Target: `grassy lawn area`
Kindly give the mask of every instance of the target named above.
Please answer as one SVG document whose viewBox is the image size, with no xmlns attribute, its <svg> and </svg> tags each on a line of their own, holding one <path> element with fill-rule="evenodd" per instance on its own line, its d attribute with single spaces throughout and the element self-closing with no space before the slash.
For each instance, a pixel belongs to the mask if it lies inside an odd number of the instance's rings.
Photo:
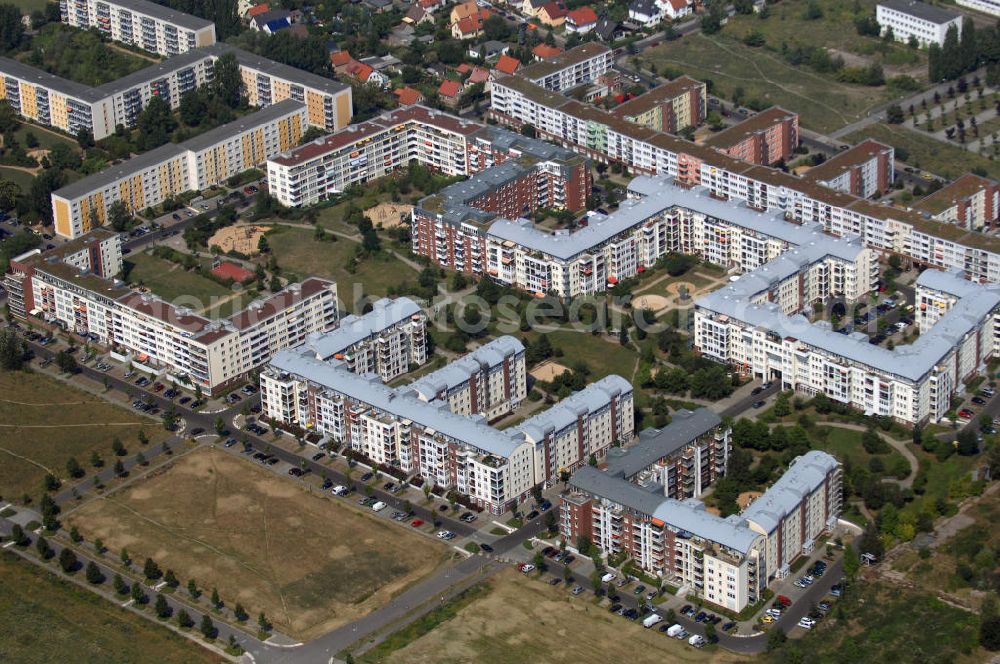
<svg viewBox="0 0 1000 664">
<path fill-rule="evenodd" d="M 193 271 L 187 271 L 182 267 L 167 260 L 143 253 L 134 253 L 127 257 L 124 270 L 130 283 L 144 286 L 166 301 L 189 307 L 197 312 L 213 306 L 222 299 L 232 295 L 233 291 Z"/>
<path fill-rule="evenodd" d="M 94 594 L 36 567 L 12 553 L 4 552 L 0 557 L 0 575 L 5 580 L 0 586 L 0 619 L 5 624 L 0 653 L 4 661 L 31 664 L 72 661 L 81 664 L 129 663 L 134 664 L 194 664 L 227 661 L 143 617 L 135 615 L 110 603 Z"/>
<path fill-rule="evenodd" d="M 18 59 L 29 65 L 40 68 L 52 74 L 91 86 L 99 86 L 149 66 L 149 61 L 103 43 L 99 35 L 86 31 L 78 30 L 62 24 L 46 24 L 31 38 L 31 49 Z"/>
<path fill-rule="evenodd" d="M 982 167 L 992 179 L 1000 178 L 1000 161 L 992 161 L 979 155 L 936 140 L 919 132 L 899 126 L 892 126 L 882 123 L 877 123 L 843 137 L 846 142 L 855 143 L 870 138 L 890 144 L 897 150 L 897 160 L 899 149 L 905 150 L 908 154 L 906 161 L 909 165 L 929 171 L 950 180 L 968 172 L 973 168 Z"/>
<path fill-rule="evenodd" d="M 615 615 L 581 598 L 573 598 L 563 585 L 556 588 L 508 569 L 492 579 L 485 589 L 474 592 L 470 600 L 459 600 L 451 611 L 445 610 L 421 629 L 409 630 L 357 658 L 366 664 L 455 664 L 469 662 L 480 664 L 506 664 L 510 662 L 543 662 L 547 664 L 602 664 L 620 659 L 622 644 L 628 644 L 628 661 L 637 664 L 669 662 L 677 664 L 746 662 L 745 657 L 719 650 L 698 649 Z"/>
<path fill-rule="evenodd" d="M 796 67 L 787 63 L 780 55 L 761 48 L 751 48 L 734 38 L 726 36 L 727 28 L 722 33 L 710 36 L 695 33 L 643 52 L 642 59 L 655 64 L 658 71 L 668 68 L 685 73 L 700 80 L 714 81 L 714 94 L 732 100 L 734 92 L 742 89 L 744 100 L 756 100 L 764 106 L 779 105 L 799 112 L 803 126 L 826 133 L 862 118 L 872 109 L 896 97 L 884 87 L 873 88 L 838 82 L 831 76 L 816 73 L 805 67 Z"/>
<path fill-rule="evenodd" d="M 278 226 L 267 234 L 268 242 L 282 269 L 299 277 L 316 276 L 334 279 L 338 284 L 338 295 L 349 309 L 356 300 L 355 284 L 360 284 L 363 294 L 386 295 L 390 286 L 397 286 L 406 281 L 415 281 L 418 272 L 385 250 L 381 255 L 362 260 L 353 274 L 345 267 L 359 244 L 342 238 L 335 242 L 316 242 L 312 229 Z M 383 240 L 384 246 L 388 246 L 388 241 Z"/>
<path fill-rule="evenodd" d="M 10 167 L 0 166 L 0 179 L 12 181 L 21 187 L 22 193 L 28 192 L 34 179 L 33 175 L 27 172 Z"/>
<path fill-rule="evenodd" d="M 100 537 L 113 552 L 127 547 L 137 561 L 152 556 L 162 568 L 173 569 L 183 585 L 192 577 L 205 588 L 217 587 L 223 600 L 232 606 L 239 601 L 253 617 L 263 610 L 278 630 L 303 639 L 312 638 L 368 613 L 406 586 L 435 569 L 448 555 L 441 544 L 327 498 L 313 495 L 289 480 L 221 450 L 204 448 L 178 459 L 165 469 L 116 493 L 87 504 L 64 520 L 88 538 Z"/>
<path fill-rule="evenodd" d="M 630 348 L 621 346 L 617 341 L 608 341 L 599 336 L 594 336 L 589 333 L 566 330 L 557 330 L 546 333 L 552 346 L 563 350 L 563 356 L 552 358 L 557 362 L 571 368 L 574 362 L 583 360 L 591 369 L 590 380 L 596 380 L 610 374 L 619 374 L 631 381 L 636 366 L 637 354 Z M 524 337 L 533 342 L 540 333 L 534 331 L 514 334 L 519 338 Z"/>
<path fill-rule="evenodd" d="M 23 13 L 29 13 L 36 10 L 44 10 L 48 0 L 8 0 L 8 4 L 12 4 L 22 10 Z"/>
<path fill-rule="evenodd" d="M 891 474 L 891 470 L 898 466 L 909 468 L 909 465 L 899 452 L 891 449 L 888 454 L 875 455 L 869 454 L 862 446 L 862 432 L 834 427 L 824 427 L 820 425 L 816 429 L 828 432 L 823 436 L 812 434 L 810 438 L 813 448 L 825 451 L 833 455 L 842 461 L 849 460 L 852 464 L 867 467 L 871 458 L 877 455 L 882 460 L 887 471 Z"/>
<path fill-rule="evenodd" d="M 988 661 L 988 655 L 977 646 L 978 619 L 976 615 L 948 605 L 928 593 L 912 591 L 898 585 L 862 579 L 854 587 L 853 593 L 841 602 L 846 617 L 842 620 L 825 619 L 817 627 L 783 646 L 784 656 L 780 661 L 805 661 L 814 664 L 842 664 L 848 662 L 947 662 L 959 664 Z"/>
<path fill-rule="evenodd" d="M 983 462 L 981 455 L 969 457 L 954 454 L 944 461 L 939 461 L 936 456 L 918 449 L 912 448 L 921 466 L 926 469 L 927 481 L 924 494 L 905 506 L 899 511 L 915 514 L 925 511 L 934 513 L 934 505 L 939 498 L 954 503 L 970 495 L 972 469 Z"/>
<path fill-rule="evenodd" d="M 38 141 L 38 148 L 43 149 L 50 149 L 57 144 L 62 143 L 67 145 L 74 149 L 74 151 L 79 151 L 79 147 L 76 141 L 70 139 L 38 126 L 22 123 L 15 133 L 16 137 L 21 146 L 27 148 L 27 143 L 25 138 L 26 134 L 30 133 L 34 135 Z"/>
<path fill-rule="evenodd" d="M 0 374 L 0 391 L 5 397 L 0 402 L 0 491 L 5 499 L 20 499 L 25 492 L 37 499 L 42 490 L 42 480 L 47 472 L 68 480 L 65 466 L 69 457 L 75 457 L 84 470 L 91 470 L 89 460 L 92 452 L 97 451 L 106 463 L 113 463 L 112 440 L 117 435 L 131 454 L 141 449 L 137 440 L 138 430 L 144 429 L 152 445 L 164 439 L 165 433 L 162 427 L 123 408 L 110 404 L 99 397 L 75 388 L 40 373 L 4 372 Z M 80 481 L 90 480 L 89 475 Z"/>
</svg>

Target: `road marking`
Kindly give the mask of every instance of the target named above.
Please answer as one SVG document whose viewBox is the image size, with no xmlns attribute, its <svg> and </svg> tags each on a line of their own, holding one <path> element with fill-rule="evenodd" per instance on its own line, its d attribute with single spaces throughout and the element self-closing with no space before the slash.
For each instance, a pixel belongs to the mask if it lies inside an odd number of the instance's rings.
<svg viewBox="0 0 1000 664">
<path fill-rule="evenodd" d="M 167 585 L 166 581 L 162 581 L 158 583 L 153 587 L 153 590 L 158 591 L 162 588 Z"/>
<path fill-rule="evenodd" d="M 517 529 L 507 525 L 494 520 L 492 523 L 502 529 L 506 530 L 508 534 L 515 532 Z"/>
<path fill-rule="evenodd" d="M 10 541 L 2 546 L 3 549 L 7 549 L 15 545 L 15 542 L 14 541 Z"/>
<path fill-rule="evenodd" d="M 130 606 L 134 603 L 134 599 L 130 599 L 120 605 L 124 608 L 126 608 Z"/>
</svg>

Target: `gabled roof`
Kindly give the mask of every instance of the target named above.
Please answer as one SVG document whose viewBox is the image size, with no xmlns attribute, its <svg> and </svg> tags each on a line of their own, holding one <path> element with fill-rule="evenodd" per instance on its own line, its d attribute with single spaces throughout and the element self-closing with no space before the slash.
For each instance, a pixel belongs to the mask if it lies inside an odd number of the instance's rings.
<svg viewBox="0 0 1000 664">
<path fill-rule="evenodd" d="M 472 1 L 456 5 L 452 9 L 452 17 L 457 20 L 473 17 L 479 15 L 480 9 L 476 2 L 473 0 Z"/>
<path fill-rule="evenodd" d="M 537 45 L 532 50 L 532 52 L 537 58 L 544 59 L 557 56 L 562 53 L 562 49 L 555 46 L 549 46 L 543 43 Z"/>
<path fill-rule="evenodd" d="M 398 97 L 400 105 L 412 105 L 417 103 L 423 99 L 423 95 L 417 90 L 407 86 L 408 87 L 399 88 L 394 91 L 394 94 Z"/>
<path fill-rule="evenodd" d="M 489 70 L 483 67 L 476 66 L 473 69 L 471 74 L 466 81 L 469 84 L 484 83 L 488 81 L 490 74 Z"/>
<path fill-rule="evenodd" d="M 586 6 L 567 12 L 567 19 L 578 26 L 589 25 L 598 21 L 598 17 L 594 10 L 587 6 Z"/>
<path fill-rule="evenodd" d="M 562 18 L 567 16 L 567 11 L 564 5 L 559 2 L 549 2 L 542 7 L 540 11 L 545 13 L 550 19 Z"/>
<path fill-rule="evenodd" d="M 341 67 L 350 63 L 353 59 L 350 53 L 345 50 L 344 50 L 333 53 L 330 54 L 330 62 L 333 67 Z"/>
<path fill-rule="evenodd" d="M 675 11 L 680 11 L 688 7 L 688 3 L 687 0 L 666 0 L 671 6 Z"/>
<path fill-rule="evenodd" d="M 252 6 L 248 11 L 247 14 L 251 19 L 256 16 L 270 11 L 269 5 L 266 3 L 263 3 Z"/>
<path fill-rule="evenodd" d="M 452 98 L 456 97 L 459 93 L 461 89 L 461 85 L 458 81 L 446 80 L 440 84 L 438 91 L 439 95 L 443 97 Z"/>
<path fill-rule="evenodd" d="M 513 74 L 521 67 L 521 62 L 517 59 L 511 56 L 505 54 L 501 56 L 496 64 L 495 69 L 506 74 Z"/>
<path fill-rule="evenodd" d="M 614 38 L 614 34 L 619 28 L 619 24 L 611 19 L 603 18 L 599 20 L 595 30 L 599 38 L 603 40 L 609 40 Z"/>
<path fill-rule="evenodd" d="M 633 0 L 629 5 L 629 11 L 646 16 L 655 16 L 661 13 L 659 7 L 655 4 L 654 0 Z"/>
</svg>

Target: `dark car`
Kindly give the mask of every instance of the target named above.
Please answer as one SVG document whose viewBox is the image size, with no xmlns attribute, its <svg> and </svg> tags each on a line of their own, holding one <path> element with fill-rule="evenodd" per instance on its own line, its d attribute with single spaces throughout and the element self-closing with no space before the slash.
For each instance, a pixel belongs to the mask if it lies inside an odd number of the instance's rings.
<svg viewBox="0 0 1000 664">
<path fill-rule="evenodd" d="M 752 404 L 753 409 L 759 409 L 765 406 L 767 402 L 763 401 L 757 401 Z"/>
<path fill-rule="evenodd" d="M 321 459 L 326 455 L 322 452 L 318 452 L 312 456 L 312 461 L 317 461 Z"/>
<path fill-rule="evenodd" d="M 684 605 L 680 611 L 680 614 L 685 616 L 692 610 L 692 606 L 688 604 Z"/>
<path fill-rule="evenodd" d="M 618 603 L 614 603 L 616 604 L 612 604 L 609 608 L 609 612 L 614 613 L 618 612 L 621 609 L 622 605 Z"/>
<path fill-rule="evenodd" d="M 304 475 L 304 471 L 299 468 L 293 467 L 288 470 L 288 474 L 293 477 L 300 477 Z"/>
<path fill-rule="evenodd" d="M 694 618 L 695 622 L 702 622 L 706 619 L 707 615 L 704 611 L 700 611 Z"/>
<path fill-rule="evenodd" d="M 540 507 L 541 511 L 545 511 L 549 510 L 552 506 L 551 502 L 547 500 L 546 500 L 541 503 Z"/>
<path fill-rule="evenodd" d="M 986 405 L 987 401 L 981 397 L 977 396 L 971 399 L 972 403 L 979 405 Z"/>
<path fill-rule="evenodd" d="M 361 480 L 362 482 L 366 482 L 372 478 L 373 474 L 372 472 L 366 472 L 361 476 Z"/>
<path fill-rule="evenodd" d="M 180 405 L 184 405 L 191 401 L 193 399 L 189 396 L 183 396 L 179 401 Z"/>
<path fill-rule="evenodd" d="M 551 557 L 559 550 L 552 546 L 547 546 L 541 551 L 545 557 Z"/>
<path fill-rule="evenodd" d="M 549 582 L 550 585 L 555 586 L 560 584 L 562 580 L 558 577 L 551 579 Z"/>
<path fill-rule="evenodd" d="M 237 443 L 236 439 L 232 438 L 227 439 L 223 447 L 228 448 L 233 447 Z"/>
<path fill-rule="evenodd" d="M 202 434 L 206 431 L 202 428 L 199 427 L 197 428 L 192 429 L 191 434 L 193 436 L 197 436 Z"/>
<path fill-rule="evenodd" d="M 763 391 L 763 388 L 758 386 L 752 390 L 751 394 L 755 396 L 759 394 Z"/>
<path fill-rule="evenodd" d="M 481 550 L 488 553 L 493 552 L 493 547 L 488 544 L 484 543 L 480 543 L 480 546 L 479 544 Z"/>
<path fill-rule="evenodd" d="M 538 517 L 540 513 L 536 510 L 532 510 L 526 517 L 529 521 L 534 519 Z"/>
<path fill-rule="evenodd" d="M 326 478 L 323 482 L 321 488 L 325 490 L 326 489 L 328 489 L 333 486 L 333 482 L 330 478 Z"/>
<path fill-rule="evenodd" d="M 643 585 L 639 585 L 633 590 L 633 594 L 636 595 L 640 595 L 644 592 L 646 591 L 646 587 Z"/>
<path fill-rule="evenodd" d="M 383 490 L 387 491 L 391 491 L 395 488 L 395 484 L 392 482 L 388 482 L 383 485 Z"/>
<path fill-rule="evenodd" d="M 568 565 L 572 563 L 575 559 L 575 556 L 572 554 L 568 554 L 570 555 L 565 556 L 563 560 L 563 564 Z"/>
<path fill-rule="evenodd" d="M 727 622 L 727 623 L 723 625 L 721 629 L 725 632 L 729 632 L 731 630 L 736 626 L 736 622 Z"/>
</svg>

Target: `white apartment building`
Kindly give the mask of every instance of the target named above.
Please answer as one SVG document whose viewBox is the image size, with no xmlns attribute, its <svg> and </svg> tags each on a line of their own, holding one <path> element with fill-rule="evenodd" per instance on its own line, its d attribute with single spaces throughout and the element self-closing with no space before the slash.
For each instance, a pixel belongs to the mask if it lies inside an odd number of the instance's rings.
<svg viewBox="0 0 1000 664">
<path fill-rule="evenodd" d="M 407 386 L 422 401 L 447 403 L 451 412 L 464 416 L 481 415 L 488 421 L 493 421 L 515 410 L 527 397 L 527 384 L 524 346 L 517 338 L 510 336 L 501 336 L 481 346 L 441 368 L 416 380 Z"/>
<path fill-rule="evenodd" d="M 101 229 L 67 246 L 79 248 L 59 253 L 19 257 L 7 284 L 16 280 L 19 304 L 11 311 L 23 311 L 22 319 L 36 318 L 82 335 L 90 335 L 98 343 L 110 347 L 112 356 L 131 363 L 135 369 L 162 376 L 165 381 L 199 385 L 208 392 L 219 391 L 268 361 L 277 350 L 302 343 L 310 333 L 329 329 L 338 322 L 335 282 L 313 278 L 291 285 L 269 297 L 257 300 L 227 319 L 212 320 L 196 313 L 190 301 L 183 305 L 166 302 L 151 294 L 130 290 L 109 279 L 121 270 L 121 244 L 118 235 Z"/>
<path fill-rule="evenodd" d="M 575 541 L 578 536 L 586 537 L 607 556 L 625 552 L 644 569 L 716 605 L 737 612 L 758 601 L 772 579 L 786 575 L 789 561 L 810 551 L 819 535 L 835 525 L 840 512 L 841 473 L 838 462 L 826 452 L 812 451 L 794 460 L 787 473 L 742 514 L 722 518 L 707 511 L 703 503 L 695 498 L 680 500 L 663 496 L 663 488 L 654 484 L 641 486 L 589 465 L 576 471 L 569 481 L 570 489 L 563 494 L 560 528 L 567 541 Z"/>
<path fill-rule="evenodd" d="M 565 471 L 571 471 L 590 462 L 592 455 L 595 460 L 604 458 L 612 444 L 629 442 L 634 436 L 634 416 L 633 389 L 631 383 L 618 375 L 608 375 L 591 384 L 517 426 L 517 430 L 523 432 L 526 439 L 534 445 L 535 476 L 546 478 L 547 485 Z"/>
<path fill-rule="evenodd" d="M 991 15 L 1000 17 L 1000 0 L 956 0 L 956 4 L 960 6 L 967 7 Z"/>
<path fill-rule="evenodd" d="M 589 42 L 570 49 L 553 58 L 539 61 L 525 67 L 518 72 L 519 76 L 546 89 L 561 92 L 592 82 L 612 69 L 614 62 L 613 52 L 608 46 L 595 42 Z"/>
<path fill-rule="evenodd" d="M 558 470 L 538 460 L 539 448 L 520 428 L 501 431 L 489 426 L 481 415 L 469 416 L 452 413 L 445 401 L 425 401 L 409 385 L 394 389 L 382 384 L 375 375 L 361 376 L 352 372 L 341 360 L 321 361 L 311 349 L 304 347 L 279 352 L 261 375 L 261 394 L 263 414 L 280 424 L 303 426 L 364 455 L 376 463 L 393 465 L 428 482 L 469 496 L 475 503 L 495 513 L 501 513 L 528 495 L 534 485 L 554 482 L 557 478 L 543 473 Z M 603 440 L 612 435 L 600 427 L 626 426 L 625 419 L 610 418 L 604 412 L 618 408 L 609 404 L 631 402 L 631 386 L 626 400 L 622 378 L 623 386 L 609 389 L 610 382 L 585 390 L 586 411 L 576 414 L 594 440 Z M 631 434 L 622 430 L 618 435 L 625 437 Z"/>
<path fill-rule="evenodd" d="M 929 305 L 921 310 L 929 316 L 921 321 L 921 335 L 915 342 L 890 349 L 870 344 L 863 333 L 847 335 L 834 332 L 826 321 L 813 324 L 786 305 L 784 295 L 775 292 L 784 284 L 797 282 L 796 267 L 811 267 L 828 251 L 821 243 L 811 248 L 807 260 L 786 261 L 787 254 L 695 302 L 694 346 L 705 356 L 733 366 L 741 372 L 770 380 L 780 380 L 783 388 L 822 394 L 872 415 L 889 417 L 910 424 L 941 420 L 950 408 L 950 396 L 961 389 L 963 380 L 984 367 L 987 360 L 997 352 L 997 313 L 1000 306 L 1000 286 L 980 285 L 963 279 L 960 274 L 927 270 L 917 279 L 918 302 Z M 941 294 L 952 294 L 956 298 L 941 298 Z"/>
<path fill-rule="evenodd" d="M 95 29 L 110 39 L 163 56 L 173 56 L 198 47 L 209 46 L 216 42 L 215 24 L 211 21 L 171 9 L 163 5 L 143 0 L 60 0 L 61 21 L 69 25 L 86 30 Z"/>
<path fill-rule="evenodd" d="M 953 234 L 919 212 L 878 204 L 763 166 L 752 165 L 705 146 L 628 122 L 600 109 L 570 100 L 513 75 L 491 82 L 491 117 L 516 128 L 530 123 L 541 137 L 572 149 L 599 162 L 624 164 L 637 173 L 667 175 L 683 185 L 704 186 L 716 199 L 745 201 L 750 208 L 779 210 L 791 221 L 822 225 L 827 232 L 844 236 L 860 236 L 867 247 L 908 256 L 918 263 L 946 269 L 963 269 L 973 280 L 1000 282 L 1000 240 L 983 234 Z"/>
<path fill-rule="evenodd" d="M 383 381 L 387 382 L 426 362 L 426 319 L 419 305 L 408 298 L 402 297 L 393 300 L 382 298 L 373 303 L 371 311 L 360 316 L 351 314 L 342 318 L 336 330 L 315 333 L 306 338 L 305 347 L 313 351 L 319 360 L 341 360 L 349 370 L 359 374 L 378 374 Z"/>
<path fill-rule="evenodd" d="M 168 198 L 189 191 L 206 189 L 244 171 L 263 165 L 267 159 L 296 144 L 306 129 L 306 108 L 298 102 L 286 100 L 178 144 L 169 143 L 63 187 L 51 194 L 56 234 L 72 239 L 107 223 L 107 211 L 115 201 L 122 201 L 131 212 L 138 212 L 158 205 Z"/>
<path fill-rule="evenodd" d="M 922 47 L 931 44 L 943 45 L 948 29 L 954 27 L 960 36 L 962 25 L 962 15 L 935 5 L 931 5 L 917 0 L 880 0 L 876 7 L 876 19 L 884 35 L 890 27 L 895 41 L 908 42 L 912 35 Z"/>
</svg>

